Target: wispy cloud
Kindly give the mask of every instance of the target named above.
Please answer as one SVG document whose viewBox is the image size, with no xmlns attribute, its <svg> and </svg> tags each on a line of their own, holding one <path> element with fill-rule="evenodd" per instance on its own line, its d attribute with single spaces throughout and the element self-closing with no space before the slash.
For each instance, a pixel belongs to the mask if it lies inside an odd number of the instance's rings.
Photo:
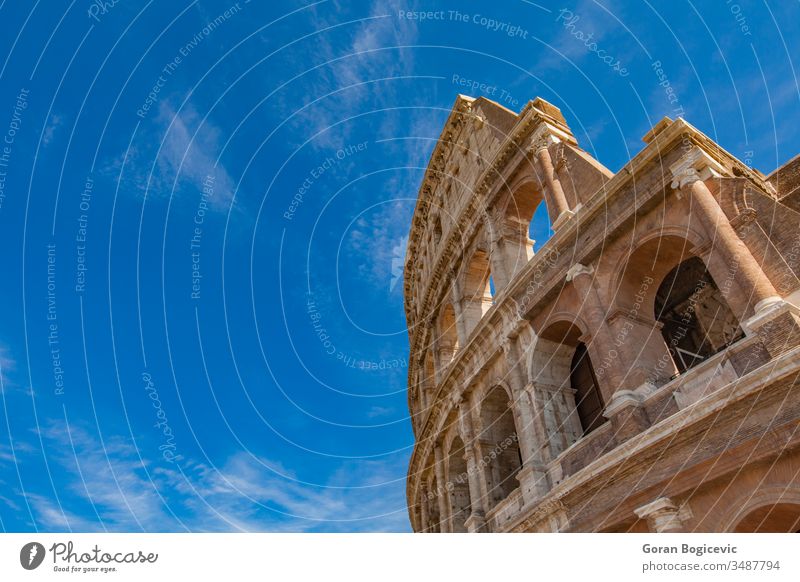
<svg viewBox="0 0 800 582">
<path fill-rule="evenodd" d="M 45 147 L 49 146 L 52 142 L 56 134 L 63 124 L 65 120 L 63 116 L 59 114 L 52 114 L 44 130 L 42 141 Z"/>
<path fill-rule="evenodd" d="M 441 129 L 441 121 L 447 114 L 433 106 L 434 92 L 407 91 L 404 79 L 414 76 L 417 71 L 412 48 L 419 38 L 415 22 L 397 19 L 398 11 L 414 8 L 399 0 L 382 0 L 372 3 L 369 15 L 360 22 L 348 25 L 348 34 L 326 32 L 316 36 L 312 47 L 296 53 L 303 65 L 329 63 L 316 74 L 307 102 L 329 93 L 335 93 L 313 104 L 294 123 L 304 131 L 297 133 L 305 139 L 321 131 L 310 146 L 321 151 L 342 147 L 351 141 L 351 135 L 364 124 L 369 124 L 369 133 L 375 137 L 369 148 L 379 148 L 399 171 L 394 175 L 386 174 L 378 189 L 371 180 L 368 188 L 356 188 L 352 196 L 364 210 L 382 201 L 380 205 L 364 212 L 347 234 L 343 246 L 346 258 L 356 269 L 361 281 L 389 294 L 402 295 L 402 268 L 395 267 L 405 257 L 405 242 L 422 171 Z M 315 9 L 320 28 L 342 22 L 342 15 L 328 3 Z M 374 112 L 360 119 L 341 123 L 354 115 Z"/>
<path fill-rule="evenodd" d="M 9 354 L 8 348 L 0 344 L 0 390 L 8 389 L 10 380 L 8 374 L 15 368 L 15 362 Z"/>
<path fill-rule="evenodd" d="M 220 466 L 189 459 L 179 465 L 156 464 L 140 457 L 130 440 L 114 437 L 101 441 L 87 431 L 73 426 L 67 431 L 60 425 L 42 431 L 43 438 L 58 452 L 52 460 L 69 480 L 59 496 L 61 507 L 51 498 L 38 492 L 28 494 L 27 498 L 41 527 L 51 530 L 91 531 L 99 530 L 118 531 L 380 531 L 404 531 L 408 529 L 402 483 L 404 476 L 404 459 L 346 461 L 321 485 L 304 484 L 289 470 L 277 463 L 242 452 L 231 455 Z"/>
<path fill-rule="evenodd" d="M 356 270 L 360 281 L 368 283 L 377 288 L 385 290 L 386 294 L 397 293 L 402 295 L 402 261 L 405 255 L 409 224 L 414 207 L 414 199 L 398 199 L 389 201 L 358 219 L 350 231 L 344 246 L 346 257 Z M 399 259 L 401 266 L 399 272 L 396 265 Z"/>
<path fill-rule="evenodd" d="M 141 195 L 147 192 L 148 197 L 159 197 L 179 194 L 186 191 L 196 194 L 203 190 L 203 185 L 209 176 L 213 177 L 213 191 L 208 199 L 209 207 L 226 212 L 233 198 L 235 183 L 219 157 L 225 137 L 223 131 L 209 118 L 204 119 L 191 103 L 185 103 L 179 111 L 171 98 L 164 97 L 153 120 L 144 122 L 135 142 L 130 150 L 122 152 L 103 166 L 102 173 L 116 180 L 124 162 L 124 172 L 121 178 L 129 188 Z"/>
<path fill-rule="evenodd" d="M 181 181 L 188 182 L 197 187 L 205 181 L 208 176 L 214 176 L 215 180 L 214 194 L 210 201 L 215 206 L 226 209 L 232 198 L 234 189 L 234 182 L 223 165 L 219 163 L 218 157 L 223 139 L 221 130 L 208 120 L 204 122 L 192 106 L 187 104 L 179 113 L 169 101 L 164 101 L 160 107 L 157 123 L 164 136 L 161 154 L 158 159 L 159 168 L 163 175 L 173 177 L 177 175 Z"/>
</svg>

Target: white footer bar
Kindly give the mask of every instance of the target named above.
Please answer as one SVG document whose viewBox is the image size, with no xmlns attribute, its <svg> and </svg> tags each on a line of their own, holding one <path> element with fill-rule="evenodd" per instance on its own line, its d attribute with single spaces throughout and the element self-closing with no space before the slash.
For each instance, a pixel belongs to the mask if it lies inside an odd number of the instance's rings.
<svg viewBox="0 0 800 582">
<path fill-rule="evenodd" d="M 621 582 L 629 580 L 800 580 L 800 538 L 789 534 L 510 534 L 484 535 L 330 534 L 0 534 L 0 580 L 142 580 L 151 581 L 184 579 L 237 581 L 242 580 L 313 580 L 358 582 L 428 580 L 488 581 L 493 580 L 576 580 L 578 575 Z"/>
</svg>

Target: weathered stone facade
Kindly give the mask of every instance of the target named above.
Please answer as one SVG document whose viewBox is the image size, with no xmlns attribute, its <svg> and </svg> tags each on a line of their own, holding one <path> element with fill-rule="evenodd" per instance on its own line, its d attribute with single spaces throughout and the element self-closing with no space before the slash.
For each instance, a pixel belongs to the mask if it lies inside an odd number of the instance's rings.
<svg viewBox="0 0 800 582">
<path fill-rule="evenodd" d="M 646 147 L 615 175 L 580 148 L 558 107 L 537 98 L 516 114 L 491 101 L 458 96 L 426 171 L 411 228 L 405 270 L 406 313 L 410 332 L 409 403 L 416 440 L 406 487 L 414 531 L 797 531 L 800 527 L 800 234 L 800 165 L 797 158 L 767 177 L 739 161 L 684 120 L 663 119 L 644 138 Z M 545 203 L 554 234 L 534 253 L 528 225 L 539 203 Z"/>
</svg>

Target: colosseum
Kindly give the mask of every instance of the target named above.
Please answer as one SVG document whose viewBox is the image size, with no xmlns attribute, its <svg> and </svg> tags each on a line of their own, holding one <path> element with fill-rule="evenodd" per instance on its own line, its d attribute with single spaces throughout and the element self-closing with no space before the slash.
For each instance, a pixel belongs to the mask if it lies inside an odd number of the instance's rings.
<svg viewBox="0 0 800 582">
<path fill-rule="evenodd" d="M 581 149 L 559 108 L 537 97 L 516 114 L 489 99 L 458 96 L 423 178 L 411 227 L 405 265 L 404 291 L 410 340 L 409 399 L 415 442 L 407 479 L 407 497 L 412 528 L 418 532 L 712 532 L 797 531 L 800 527 L 800 308 L 800 157 L 766 175 L 743 163 L 683 119 L 663 118 L 643 138 L 644 148 L 615 174 Z M 535 247 L 529 225 L 541 203 L 553 234 Z"/>
</svg>

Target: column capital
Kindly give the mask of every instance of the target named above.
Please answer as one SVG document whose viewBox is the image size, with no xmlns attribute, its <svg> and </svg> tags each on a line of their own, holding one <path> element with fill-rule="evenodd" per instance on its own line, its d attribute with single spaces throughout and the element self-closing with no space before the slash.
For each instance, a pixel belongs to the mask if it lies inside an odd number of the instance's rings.
<svg viewBox="0 0 800 582">
<path fill-rule="evenodd" d="M 580 263 L 575 263 L 568 271 L 566 277 L 566 281 L 570 282 L 579 277 L 583 275 L 591 276 L 594 272 L 594 268 L 591 266 L 586 266 Z"/>
<path fill-rule="evenodd" d="M 672 176 L 671 188 L 678 189 L 698 181 L 704 181 L 712 177 L 718 177 L 727 173 L 723 166 L 699 147 L 694 146 L 678 160 L 669 166 Z"/>
<path fill-rule="evenodd" d="M 470 415 L 471 407 L 468 402 L 462 401 L 458 406 L 460 435 L 464 444 L 465 452 L 472 449 L 474 442 L 474 429 Z"/>
<path fill-rule="evenodd" d="M 687 508 L 679 508 L 670 498 L 662 497 L 634 510 L 634 513 L 641 519 L 646 519 L 649 527 L 654 533 L 673 532 L 678 532 L 683 531 L 683 524 L 691 515 Z"/>
<path fill-rule="evenodd" d="M 434 453 L 434 462 L 438 464 L 443 458 L 443 453 L 442 442 L 438 439 L 432 443 L 431 448 Z"/>
<path fill-rule="evenodd" d="M 556 128 L 546 123 L 541 123 L 531 136 L 528 151 L 532 154 L 538 154 L 539 151 L 546 149 L 551 145 L 557 143 L 561 143 L 566 135 Z"/>
<path fill-rule="evenodd" d="M 476 510 L 471 513 L 471 515 L 466 519 L 465 524 L 467 528 L 470 533 L 480 533 L 486 531 L 486 521 L 484 516 L 482 512 Z"/>
</svg>

